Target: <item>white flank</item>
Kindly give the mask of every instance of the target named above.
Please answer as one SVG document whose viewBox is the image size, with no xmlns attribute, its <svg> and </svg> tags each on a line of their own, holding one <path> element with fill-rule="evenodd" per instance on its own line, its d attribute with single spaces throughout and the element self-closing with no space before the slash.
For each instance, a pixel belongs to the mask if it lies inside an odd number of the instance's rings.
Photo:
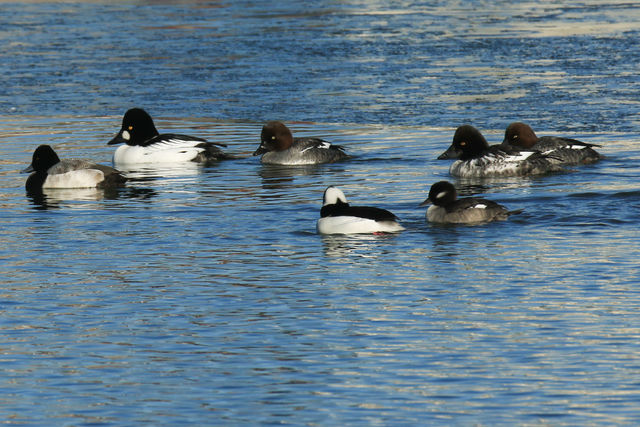
<svg viewBox="0 0 640 427">
<path fill-rule="evenodd" d="M 321 234 L 357 234 L 383 232 L 398 232 L 405 229 L 395 221 L 377 221 L 360 217 L 346 216 L 339 216 L 337 217 L 330 217 L 320 218 L 317 222 L 317 231 Z"/>
<path fill-rule="evenodd" d="M 120 146 L 114 153 L 113 162 L 117 164 L 156 163 L 178 163 L 191 161 L 196 158 L 198 154 L 205 150 L 204 148 L 195 146 L 202 143 L 202 141 L 172 139 L 164 141 L 158 142 L 145 147 L 124 145 Z"/>
<path fill-rule="evenodd" d="M 47 176 L 47 178 L 43 184 L 43 188 L 56 189 L 85 188 L 94 188 L 105 179 L 102 171 L 95 169 L 81 169 L 59 174 L 52 174 Z"/>
</svg>

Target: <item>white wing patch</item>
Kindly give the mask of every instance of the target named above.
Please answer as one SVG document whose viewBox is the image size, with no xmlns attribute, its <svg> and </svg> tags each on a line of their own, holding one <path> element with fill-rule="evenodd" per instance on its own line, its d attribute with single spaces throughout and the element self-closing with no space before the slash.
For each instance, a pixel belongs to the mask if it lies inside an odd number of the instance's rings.
<svg viewBox="0 0 640 427">
<path fill-rule="evenodd" d="M 332 144 L 326 141 L 321 141 L 320 143 L 316 145 L 312 145 L 300 151 L 301 154 L 309 150 L 314 149 L 330 149 L 331 145 Z"/>
<path fill-rule="evenodd" d="M 523 151 L 521 152 L 520 152 L 516 155 L 510 155 L 504 158 L 505 161 L 512 162 L 518 162 L 526 160 L 529 157 L 535 153 L 536 152 L 527 152 Z"/>
<path fill-rule="evenodd" d="M 203 143 L 203 141 L 192 140 L 172 139 L 167 139 L 169 140 L 160 141 L 152 144 L 148 146 L 144 147 L 146 155 L 150 155 L 159 152 L 169 150 L 174 151 L 179 151 L 185 149 L 195 149 L 199 152 L 203 151 L 205 148 L 195 146 Z"/>
<path fill-rule="evenodd" d="M 472 208 L 479 209 L 486 209 L 487 207 L 487 205 L 481 203 L 473 206 L 472 207 Z"/>
</svg>

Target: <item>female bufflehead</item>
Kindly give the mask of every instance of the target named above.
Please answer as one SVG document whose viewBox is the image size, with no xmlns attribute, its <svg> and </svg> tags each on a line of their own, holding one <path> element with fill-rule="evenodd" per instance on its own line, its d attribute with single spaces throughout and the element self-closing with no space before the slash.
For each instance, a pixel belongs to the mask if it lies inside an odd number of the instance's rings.
<svg viewBox="0 0 640 427">
<path fill-rule="evenodd" d="M 230 158 L 216 146 L 227 146 L 223 144 L 210 142 L 204 139 L 180 134 L 159 134 L 150 115 L 141 108 L 132 108 L 125 113 L 120 130 L 112 140 L 108 142 L 109 145 L 125 143 L 114 152 L 113 162 L 117 164 L 160 163 L 200 162 L 219 160 Z"/>
<path fill-rule="evenodd" d="M 317 222 L 317 231 L 321 234 L 354 234 L 359 233 L 398 232 L 405 229 L 399 224 L 396 216 L 387 210 L 374 207 L 358 207 L 349 205 L 343 192 L 334 186 L 330 186 L 325 190 L 323 198 L 323 206 L 321 209 L 321 217 Z"/>
<path fill-rule="evenodd" d="M 31 165 L 22 172 L 34 172 L 27 178 L 26 186 L 27 192 L 38 192 L 44 189 L 96 188 L 106 188 L 123 184 L 127 180 L 119 171 L 111 167 L 90 162 L 86 160 L 76 159 L 61 160 L 50 145 L 41 145 L 34 151 Z"/>
<path fill-rule="evenodd" d="M 349 157 L 345 152 L 343 148 L 318 138 L 294 138 L 289 128 L 281 122 L 277 121 L 271 121 L 263 126 L 261 134 L 261 143 L 259 147 L 253 154 L 254 156 L 262 154 L 261 162 L 267 164 L 290 165 L 305 165 L 327 163 L 331 163 L 345 159 Z"/>
<path fill-rule="evenodd" d="M 509 150 L 497 145 L 489 146 L 485 138 L 475 127 L 468 125 L 462 125 L 456 130 L 452 144 L 447 151 L 438 157 L 438 159 L 457 159 L 451 166 L 449 171 L 451 175 L 464 178 L 475 177 L 518 176 L 538 175 L 562 170 L 560 165 L 550 162 L 544 154 L 534 150 Z"/>
<path fill-rule="evenodd" d="M 592 148 L 600 145 L 586 143 L 573 139 L 560 137 L 548 136 L 538 137 L 530 126 L 524 123 L 518 122 L 514 122 L 509 125 L 506 130 L 504 139 L 502 143 L 502 147 L 508 149 L 531 150 L 537 150 L 548 156 L 548 160 L 564 165 L 572 165 L 587 164 L 594 163 L 603 157 Z"/>
<path fill-rule="evenodd" d="M 488 222 L 496 220 L 505 220 L 512 214 L 520 213 L 522 210 L 509 211 L 503 206 L 495 202 L 483 198 L 473 197 L 457 199 L 457 194 L 454 186 L 450 183 L 446 181 L 441 181 L 432 185 L 428 197 L 420 206 L 431 204 L 426 213 L 427 221 L 437 223 L 467 224 Z"/>
</svg>

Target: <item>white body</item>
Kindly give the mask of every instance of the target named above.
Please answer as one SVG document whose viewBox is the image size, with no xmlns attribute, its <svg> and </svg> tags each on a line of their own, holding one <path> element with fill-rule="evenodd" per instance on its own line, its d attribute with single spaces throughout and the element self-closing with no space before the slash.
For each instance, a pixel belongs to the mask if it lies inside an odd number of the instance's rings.
<svg viewBox="0 0 640 427">
<path fill-rule="evenodd" d="M 383 232 L 387 233 L 394 232 L 398 232 L 405 229 L 400 224 L 394 221 L 377 221 L 365 218 L 350 216 L 340 216 L 336 217 L 330 217 L 320 218 L 317 222 L 317 231 L 321 234 L 351 234 L 370 233 Z"/>
<path fill-rule="evenodd" d="M 122 145 L 117 148 L 112 159 L 114 164 L 146 164 L 190 162 L 197 158 L 199 154 L 206 150 L 202 147 L 196 147 L 204 141 L 190 140 L 171 139 L 146 146 L 138 146 Z"/>
</svg>

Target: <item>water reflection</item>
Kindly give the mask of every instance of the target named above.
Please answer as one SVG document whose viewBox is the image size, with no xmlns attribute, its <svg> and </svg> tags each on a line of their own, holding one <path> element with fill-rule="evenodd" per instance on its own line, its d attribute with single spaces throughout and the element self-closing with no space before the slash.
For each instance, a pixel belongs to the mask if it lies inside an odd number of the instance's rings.
<svg viewBox="0 0 640 427">
<path fill-rule="evenodd" d="M 297 177 L 303 177 L 316 176 L 321 177 L 328 173 L 326 169 L 331 169 L 331 173 L 340 172 L 344 172 L 346 167 L 344 162 L 331 164 L 286 166 L 280 165 L 262 165 L 258 171 L 258 175 L 262 178 L 262 187 L 265 189 L 282 189 L 308 185 L 301 183 L 295 186 L 294 183 Z"/>
<path fill-rule="evenodd" d="M 346 260 L 351 256 L 362 258 L 377 258 L 384 255 L 385 251 L 381 252 L 381 243 L 383 243 L 397 239 L 399 233 L 383 233 L 381 234 L 365 234 L 343 235 L 322 235 L 323 251 L 327 257 Z"/>
<path fill-rule="evenodd" d="M 156 196 L 157 192 L 149 188 L 129 187 L 119 187 L 117 188 L 101 189 L 93 188 L 71 189 L 45 189 L 40 192 L 27 193 L 27 197 L 30 201 L 33 208 L 37 210 L 57 209 L 64 207 L 88 209 L 100 209 L 104 207 L 101 203 L 92 203 L 107 200 L 132 199 L 143 200 L 147 200 Z"/>
<path fill-rule="evenodd" d="M 117 165 L 117 167 L 130 181 L 139 182 L 151 181 L 163 178 L 188 177 L 194 177 L 202 172 L 202 168 L 207 165 L 194 162 L 181 162 L 183 163 L 160 164 L 156 165 L 150 164 L 138 165 Z"/>
</svg>

